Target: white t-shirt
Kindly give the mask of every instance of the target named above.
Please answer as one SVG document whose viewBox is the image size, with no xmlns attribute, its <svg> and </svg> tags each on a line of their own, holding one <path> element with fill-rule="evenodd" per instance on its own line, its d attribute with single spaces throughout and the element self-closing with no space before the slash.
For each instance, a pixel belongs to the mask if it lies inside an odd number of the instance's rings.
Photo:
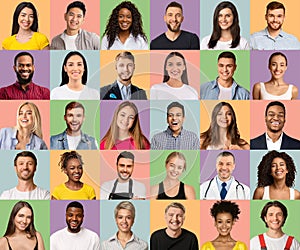
<svg viewBox="0 0 300 250">
<path fill-rule="evenodd" d="M 53 233 L 50 237 L 50 246 L 51 250 L 84 250 L 82 249 L 89 250 L 100 250 L 100 243 L 99 236 L 94 232 L 90 230 L 85 228 L 81 228 L 81 230 L 77 233 L 72 233 L 67 230 L 67 228 L 65 228 L 60 230 Z"/>
<path fill-rule="evenodd" d="M 284 234 L 282 237 L 278 238 L 272 238 L 266 235 L 266 233 L 264 233 L 264 239 L 268 250 L 283 250 L 285 246 L 286 242 L 288 238 L 288 235 Z M 250 240 L 250 250 L 257 250 L 261 249 L 260 245 L 259 238 L 257 235 Z M 291 246 L 290 250 L 298 250 L 300 249 L 300 245 L 298 241 L 294 238 Z"/>
<path fill-rule="evenodd" d="M 123 44 L 119 39 L 117 35 L 113 44 L 109 49 L 108 46 L 108 40 L 106 34 L 103 38 L 101 44 L 101 50 L 144 50 L 148 50 L 148 45 L 146 41 L 139 35 L 135 39 L 131 33 L 130 35 Z"/>
<path fill-rule="evenodd" d="M 144 184 L 133 179 L 131 180 L 133 181 L 132 188 L 133 196 L 136 197 L 142 198 L 146 198 L 146 188 Z M 100 199 L 108 199 L 110 194 L 112 190 L 114 185 L 115 179 L 110 181 L 102 183 L 100 190 Z M 129 181 L 125 183 L 118 182 L 115 192 L 116 193 L 121 193 L 125 192 L 127 193 L 129 189 Z"/>
<path fill-rule="evenodd" d="M 234 48 L 230 48 L 232 41 L 232 40 L 226 42 L 220 41 L 218 41 L 216 45 L 213 49 L 216 50 L 250 50 L 249 45 L 246 39 L 242 37 L 240 38 L 240 42 L 238 46 Z M 204 37 L 201 42 L 200 47 L 201 50 L 207 50 L 211 48 L 208 48 L 208 43 L 210 39 L 211 35 Z"/>
<path fill-rule="evenodd" d="M 50 99 L 55 100 L 100 100 L 100 95 L 98 90 L 90 88 L 84 85 L 83 89 L 81 91 L 77 91 L 71 90 L 65 83 L 65 85 L 57 87 L 52 90 L 50 94 Z"/>
<path fill-rule="evenodd" d="M 50 198 L 50 192 L 41 188 L 37 186 L 34 190 L 26 192 L 22 192 L 16 189 L 18 188 L 15 187 L 13 188 L 2 192 L 0 199 L 5 200 L 3 199 L 12 200 L 49 200 Z"/>
<path fill-rule="evenodd" d="M 76 150 L 77 147 L 81 139 L 81 135 L 77 136 L 69 136 L 67 133 L 67 138 L 69 149 L 70 150 Z"/>
<path fill-rule="evenodd" d="M 61 37 L 64 41 L 65 45 L 65 49 L 68 50 L 77 50 L 77 48 L 75 42 L 76 39 L 78 35 L 78 33 L 72 36 L 67 35 L 64 31 L 61 36 Z"/>
<path fill-rule="evenodd" d="M 218 99 L 221 100 L 230 100 L 232 99 L 231 94 L 232 96 L 232 86 L 228 88 L 223 87 L 222 85 L 218 83 L 218 88 L 219 86 L 220 91 Z"/>
<path fill-rule="evenodd" d="M 170 86 L 165 82 L 164 83 L 156 84 L 151 87 L 150 92 L 150 99 L 153 100 L 169 100 L 173 99 L 192 100 L 198 100 L 198 94 L 196 90 L 192 87 L 188 85 L 184 84 L 180 87 L 179 88 L 175 88 Z"/>
</svg>

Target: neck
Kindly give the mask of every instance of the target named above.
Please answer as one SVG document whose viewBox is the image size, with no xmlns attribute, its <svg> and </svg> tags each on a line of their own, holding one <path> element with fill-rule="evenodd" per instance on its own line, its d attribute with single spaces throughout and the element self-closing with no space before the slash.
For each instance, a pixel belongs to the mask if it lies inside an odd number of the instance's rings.
<svg viewBox="0 0 300 250">
<path fill-rule="evenodd" d="M 277 86 L 285 84 L 285 81 L 284 83 L 283 78 L 275 79 L 272 78 L 270 81 L 271 84 Z"/>
<path fill-rule="evenodd" d="M 169 187 L 173 187 L 179 184 L 181 182 L 177 179 L 171 179 L 167 176 L 163 182 L 164 184 L 164 186 Z"/>
<path fill-rule="evenodd" d="M 67 29 L 65 33 L 70 36 L 73 36 L 79 33 L 79 29 L 77 30 L 75 30 Z"/>
<path fill-rule="evenodd" d="M 181 33 L 181 30 L 180 30 L 176 32 L 174 32 L 168 29 L 165 33 L 165 34 L 169 40 L 173 41 L 177 39 Z"/>
<path fill-rule="evenodd" d="M 18 80 L 17 81 L 20 85 L 20 87 L 24 90 L 26 90 L 26 88 L 29 84 L 30 85 L 31 82 L 30 82 L 26 84 L 20 84 Z"/>
<path fill-rule="evenodd" d="M 232 40 L 232 35 L 230 29 L 225 29 L 227 30 L 222 30 L 221 32 L 221 36 L 219 40 L 225 42 Z"/>
<path fill-rule="evenodd" d="M 174 78 L 170 78 L 167 82 L 167 84 L 171 87 L 175 88 L 179 88 L 183 86 L 183 82 L 180 80 Z"/>
<path fill-rule="evenodd" d="M 123 31 L 123 30 L 119 32 L 118 36 L 120 40 L 125 39 L 123 38 L 127 39 L 130 35 L 130 30 L 127 30 Z"/>
<path fill-rule="evenodd" d="M 222 87 L 227 88 L 231 87 L 233 83 L 233 78 L 231 78 L 227 80 L 223 80 L 219 78 L 218 77 L 217 81 Z"/>
<path fill-rule="evenodd" d="M 71 136 L 75 136 L 73 137 L 81 135 L 81 130 L 75 131 L 73 131 L 67 128 L 66 133 L 67 131 L 67 135 Z"/>
<path fill-rule="evenodd" d="M 234 241 L 229 233 L 228 235 L 223 235 L 225 236 L 219 234 L 219 236 L 213 241 L 225 243 Z"/>
<path fill-rule="evenodd" d="M 81 79 L 77 79 L 79 80 L 69 80 L 68 84 L 67 85 L 71 90 L 78 91 L 82 90 L 84 88 L 84 84 L 83 86 Z"/>
<path fill-rule="evenodd" d="M 273 132 L 271 131 L 267 131 L 268 136 L 272 139 L 272 142 L 276 142 L 280 137 L 282 133 L 282 131 Z"/>
<path fill-rule="evenodd" d="M 24 140 L 25 139 L 29 139 L 32 133 L 30 129 L 24 128 L 22 128 L 18 130 L 17 133 L 17 138 Z"/>
<path fill-rule="evenodd" d="M 269 33 L 270 36 L 274 38 L 278 36 L 281 30 L 282 29 L 276 30 L 274 30 L 268 27 L 267 28 L 267 29 Z"/>
<path fill-rule="evenodd" d="M 26 30 L 19 28 L 17 35 L 21 36 L 25 36 L 32 35 L 33 31 L 30 29 L 26 29 Z"/>
<path fill-rule="evenodd" d="M 117 234 L 118 241 L 119 240 L 124 242 L 128 242 L 132 236 L 133 233 L 131 232 L 133 231 L 125 232 L 118 231 Z"/>
<path fill-rule="evenodd" d="M 165 232 L 166 232 L 169 237 L 173 238 L 177 238 L 181 235 L 182 231 L 180 227 L 179 229 L 175 231 L 170 229 L 171 228 L 166 228 Z"/>
<path fill-rule="evenodd" d="M 119 78 L 118 77 L 118 81 L 125 86 L 129 86 L 127 85 L 131 84 L 131 79 L 127 80 L 128 81 L 122 80 Z"/>
<path fill-rule="evenodd" d="M 65 181 L 65 184 L 68 188 L 73 189 L 80 189 L 83 185 L 84 184 L 80 181 L 77 181 L 75 182 L 69 179 L 66 183 Z"/>
<path fill-rule="evenodd" d="M 128 130 L 123 130 L 119 129 L 118 135 L 118 139 L 120 140 L 124 140 L 130 137 L 130 134 Z"/>
<path fill-rule="evenodd" d="M 286 179 L 284 178 L 285 179 L 278 180 L 271 185 L 276 189 L 278 189 L 283 190 L 287 188 L 286 183 Z"/>
<path fill-rule="evenodd" d="M 33 190 L 37 187 L 36 186 L 33 181 L 33 179 L 27 180 L 22 180 L 18 179 L 18 183 L 16 187 L 18 191 L 24 192 L 28 192 Z"/>
<path fill-rule="evenodd" d="M 118 178 L 118 182 L 121 183 L 125 183 L 129 182 L 130 178 L 130 176 L 128 179 L 124 180 L 119 177 Z"/>
<path fill-rule="evenodd" d="M 272 238 L 279 238 L 283 236 L 284 234 L 281 228 L 277 230 L 274 230 L 269 228 L 267 232 L 266 231 L 267 236 L 268 236 Z"/>
<path fill-rule="evenodd" d="M 231 176 L 229 176 L 229 177 L 225 179 L 226 178 L 221 178 L 219 175 L 218 178 L 221 182 L 226 182 L 230 180 L 231 178 Z"/>
</svg>

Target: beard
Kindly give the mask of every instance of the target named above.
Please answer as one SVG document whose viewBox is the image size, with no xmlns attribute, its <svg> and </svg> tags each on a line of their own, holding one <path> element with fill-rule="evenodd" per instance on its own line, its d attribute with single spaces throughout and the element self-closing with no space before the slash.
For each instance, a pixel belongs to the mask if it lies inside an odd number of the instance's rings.
<svg viewBox="0 0 300 250">
<path fill-rule="evenodd" d="M 181 24 L 178 25 L 177 28 L 173 29 L 175 28 L 172 28 L 170 24 L 167 24 L 168 29 L 173 32 L 179 32 L 180 30 Z"/>
<path fill-rule="evenodd" d="M 273 28 L 271 24 L 268 24 L 268 28 L 271 30 L 276 31 L 280 30 L 282 28 L 282 24 L 279 24 L 278 27 L 274 28 Z"/>
<path fill-rule="evenodd" d="M 25 85 L 31 82 L 31 81 L 33 77 L 34 72 L 33 71 L 29 74 L 28 78 L 22 78 L 21 74 L 18 72 L 16 72 L 17 77 L 18 81 L 21 85 Z"/>
</svg>

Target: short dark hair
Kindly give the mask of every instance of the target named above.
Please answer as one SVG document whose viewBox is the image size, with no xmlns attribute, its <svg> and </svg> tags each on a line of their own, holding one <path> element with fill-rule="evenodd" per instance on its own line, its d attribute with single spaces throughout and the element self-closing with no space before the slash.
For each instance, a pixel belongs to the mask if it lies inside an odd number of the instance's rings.
<svg viewBox="0 0 300 250">
<path fill-rule="evenodd" d="M 232 215 L 232 219 L 235 220 L 239 219 L 239 216 L 238 216 L 241 212 L 238 205 L 234 202 L 228 201 L 221 200 L 223 201 L 217 201 L 217 202 L 213 204 L 212 208 L 210 209 L 210 213 L 215 219 L 216 220 L 218 214 L 223 213 L 228 213 Z"/>
<path fill-rule="evenodd" d="M 273 1 L 269 3 L 266 7 L 266 12 L 267 14 L 268 10 L 283 9 L 283 10 L 285 14 L 285 8 L 283 4 L 279 2 L 275 1 Z"/>
<path fill-rule="evenodd" d="M 229 58 L 233 59 L 235 64 L 236 64 L 236 58 L 234 54 L 235 53 L 233 53 L 229 51 L 225 51 L 221 53 L 220 53 L 218 57 L 218 62 L 220 58 Z"/>
<path fill-rule="evenodd" d="M 167 6 L 165 10 L 166 13 L 167 11 L 167 9 L 171 7 L 175 7 L 180 8 L 183 13 L 183 9 L 181 4 L 175 1 L 171 1 L 173 2 L 170 2 Z"/>
<path fill-rule="evenodd" d="M 79 108 L 83 109 L 83 113 L 85 113 L 85 109 L 83 105 L 82 104 L 78 102 L 73 101 L 69 103 L 65 106 L 65 114 L 66 116 L 67 110 L 75 109 L 73 108 Z"/>
<path fill-rule="evenodd" d="M 232 156 L 233 158 L 234 164 L 235 162 L 235 157 L 231 152 L 227 151 L 222 151 L 224 152 L 219 153 L 216 158 L 216 159 L 220 157 L 225 157 Z"/>
<path fill-rule="evenodd" d="M 19 53 L 14 57 L 14 66 L 16 66 L 18 58 L 22 56 L 28 56 L 32 59 L 32 63 L 34 66 L 34 60 L 33 56 L 28 52 L 24 51 Z"/>
<path fill-rule="evenodd" d="M 33 159 L 35 167 L 36 165 L 37 167 L 37 159 L 35 155 L 30 151 L 23 151 L 21 152 L 20 152 L 15 156 L 14 161 L 14 165 L 15 167 L 17 163 L 17 159 L 20 157 L 31 157 Z"/>
<path fill-rule="evenodd" d="M 82 209 L 83 214 L 84 213 L 84 209 L 82 204 L 81 203 L 77 201 L 72 201 L 74 202 L 71 202 L 67 205 L 66 210 L 67 212 L 68 208 L 73 207 Z"/>
<path fill-rule="evenodd" d="M 134 63 L 135 61 L 134 57 L 132 53 L 128 51 L 122 51 L 124 52 L 120 52 L 115 58 L 116 63 L 120 58 L 126 58 L 133 61 Z"/>
<path fill-rule="evenodd" d="M 267 223 L 265 221 L 265 217 L 267 214 L 268 209 L 273 206 L 275 207 L 279 207 L 281 210 L 283 214 L 284 218 L 282 223 L 282 227 L 283 227 L 285 222 L 288 215 L 288 212 L 286 206 L 280 202 L 275 200 L 276 201 L 271 201 L 267 203 L 266 203 L 261 212 L 261 216 L 260 217 L 263 221 L 264 222 L 266 227 L 268 227 Z"/>
<path fill-rule="evenodd" d="M 71 8 L 78 8 L 82 10 L 83 14 L 83 16 L 85 16 L 86 10 L 85 4 L 83 2 L 79 1 L 75 1 L 71 3 L 67 6 L 66 14 L 67 13 L 68 13 Z"/>
<path fill-rule="evenodd" d="M 268 104 L 265 111 L 265 116 L 267 116 L 268 109 L 273 106 L 279 106 L 283 108 L 284 112 L 284 117 L 286 113 L 286 111 L 285 107 L 283 103 L 278 101 L 273 101 L 269 103 Z"/>
<path fill-rule="evenodd" d="M 168 115 L 171 108 L 176 107 L 180 108 L 182 110 L 183 116 L 184 117 L 185 117 L 185 113 L 184 106 L 178 102 L 173 102 L 169 104 L 167 108 L 167 115 Z"/>
<path fill-rule="evenodd" d="M 116 164 L 118 164 L 119 160 L 119 159 L 123 158 L 130 159 L 134 162 L 134 158 L 135 158 L 133 154 L 132 153 L 127 151 L 124 151 L 122 152 L 118 155 Z"/>
<path fill-rule="evenodd" d="M 269 58 L 269 65 L 268 63 L 269 67 L 271 65 L 271 61 L 273 57 L 278 56 L 280 56 L 284 57 L 284 58 L 286 62 L 286 67 L 288 63 L 286 55 L 281 52 L 274 52 L 274 54 L 273 52 Z"/>
</svg>

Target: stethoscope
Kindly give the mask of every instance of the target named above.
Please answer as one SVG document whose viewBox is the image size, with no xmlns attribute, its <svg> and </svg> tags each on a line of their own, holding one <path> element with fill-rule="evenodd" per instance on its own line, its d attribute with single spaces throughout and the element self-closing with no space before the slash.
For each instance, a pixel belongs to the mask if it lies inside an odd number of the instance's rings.
<svg viewBox="0 0 300 250">
<path fill-rule="evenodd" d="M 243 186 L 239 181 L 235 179 L 236 183 L 237 183 L 236 188 L 236 199 L 239 199 L 239 188 L 243 189 L 242 190 L 243 195 L 243 199 L 246 199 L 245 190 Z M 204 197 L 203 199 L 206 200 L 208 191 L 209 191 L 212 181 L 216 178 L 215 177 L 211 179 L 207 188 L 205 192 Z"/>
</svg>

